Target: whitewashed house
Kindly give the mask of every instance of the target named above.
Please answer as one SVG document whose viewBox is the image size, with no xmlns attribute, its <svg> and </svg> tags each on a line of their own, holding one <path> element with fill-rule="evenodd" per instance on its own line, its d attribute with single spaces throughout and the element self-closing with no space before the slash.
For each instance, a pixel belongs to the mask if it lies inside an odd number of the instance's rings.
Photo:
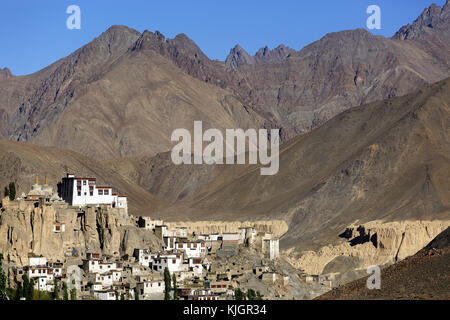
<svg viewBox="0 0 450 320">
<path fill-rule="evenodd" d="M 186 255 L 187 258 L 199 258 L 206 255 L 208 251 L 207 249 L 204 241 L 183 241 L 181 242 L 177 242 L 176 245 L 176 249 L 180 251 L 184 251 Z"/>
<path fill-rule="evenodd" d="M 136 284 L 136 288 L 139 295 L 144 300 L 148 298 L 154 297 L 154 295 L 163 294 L 165 289 L 165 285 L 163 280 L 149 280 L 151 281 L 140 282 Z"/>
<path fill-rule="evenodd" d="M 54 278 L 53 269 L 48 267 L 43 267 L 39 266 L 41 267 L 30 267 L 28 270 L 28 278 L 34 280 L 34 287 L 36 290 L 45 291 L 53 291 L 53 282 Z"/>
<path fill-rule="evenodd" d="M 238 229 L 239 238 L 239 242 L 242 244 L 248 245 L 249 246 L 253 244 L 256 238 L 257 234 L 257 232 L 255 228 L 253 227 L 242 227 Z"/>
<path fill-rule="evenodd" d="M 138 224 L 139 227 L 148 230 L 155 230 L 155 227 L 158 225 L 163 225 L 163 220 L 155 220 L 150 217 L 139 217 Z"/>
<path fill-rule="evenodd" d="M 116 296 L 115 291 L 111 290 L 106 290 L 102 291 L 94 291 L 94 297 L 99 300 L 116 300 Z"/>
<path fill-rule="evenodd" d="M 86 272 L 91 273 L 101 273 L 99 274 L 110 272 L 114 270 L 121 270 L 122 266 L 116 262 L 107 262 L 100 260 L 84 260 L 83 263 L 83 267 Z"/>
<path fill-rule="evenodd" d="M 133 255 L 136 259 L 140 265 L 148 267 L 150 263 L 153 258 L 157 257 L 157 254 L 155 253 L 151 253 L 149 249 L 135 249 Z"/>
<path fill-rule="evenodd" d="M 204 272 L 204 268 L 202 263 L 202 259 L 200 258 L 196 258 L 192 257 L 188 259 L 189 270 L 190 270 L 193 272 L 194 276 L 200 276 Z"/>
<path fill-rule="evenodd" d="M 176 253 L 174 254 L 164 254 L 160 255 L 151 261 L 151 268 L 156 271 L 164 272 L 164 270 L 166 267 L 169 269 L 170 273 L 182 271 L 186 271 L 188 269 L 188 265 L 183 264 L 182 254 Z"/>
<path fill-rule="evenodd" d="M 169 250 L 174 250 L 176 247 L 177 237 L 175 236 L 164 236 L 163 239 L 165 245 L 164 250 L 171 251 Z"/>
<path fill-rule="evenodd" d="M 108 272 L 109 273 L 102 273 L 104 274 L 96 273 L 95 276 L 95 282 L 107 287 L 112 286 L 113 282 L 113 277 L 112 273 Z"/>
<path fill-rule="evenodd" d="M 264 237 L 262 240 L 262 251 L 265 256 L 271 260 L 275 259 L 279 257 L 279 239 L 274 239 L 270 236 L 271 237 Z"/>
<path fill-rule="evenodd" d="M 113 282 L 120 282 L 122 279 L 121 275 L 121 271 L 115 270 L 113 272 L 112 270 Z"/>
<path fill-rule="evenodd" d="M 51 292 L 53 292 L 54 288 L 54 286 L 53 277 L 39 277 L 34 279 L 35 280 L 34 287 L 35 290 Z"/>
<path fill-rule="evenodd" d="M 217 233 L 213 234 L 203 234 L 198 236 L 198 239 L 201 240 L 206 241 L 204 242 L 211 241 L 218 241 L 219 239 L 219 234 Z"/>
</svg>

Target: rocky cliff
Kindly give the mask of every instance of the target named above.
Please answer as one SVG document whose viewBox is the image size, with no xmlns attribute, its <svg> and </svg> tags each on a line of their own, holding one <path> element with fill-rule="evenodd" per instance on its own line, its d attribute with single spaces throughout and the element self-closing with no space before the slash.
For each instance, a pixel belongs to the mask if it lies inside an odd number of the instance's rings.
<svg viewBox="0 0 450 320">
<path fill-rule="evenodd" d="M 5 68 L 1 69 L 0 67 L 0 81 L 7 79 L 12 77 L 12 75 L 9 69 L 7 68 Z"/>
<path fill-rule="evenodd" d="M 250 65 L 259 64 L 275 61 L 280 61 L 286 58 L 290 55 L 295 53 L 296 51 L 282 44 L 272 50 L 269 49 L 268 46 L 259 49 L 254 56 L 249 55 L 238 43 L 235 47 L 230 50 L 230 52 L 225 61 L 225 64 L 228 68 L 235 69 L 242 65 L 246 64 Z"/>
<path fill-rule="evenodd" d="M 72 54 L 33 74 L 0 81 L 0 138 L 18 141 L 25 141 L 47 146 L 64 147 L 88 156 L 108 160 L 120 157 L 154 155 L 171 149 L 170 135 L 175 128 L 190 128 L 194 120 L 202 120 L 206 126 L 220 129 L 231 128 L 276 128 L 281 130 L 281 140 L 285 141 L 297 134 L 308 132 L 350 107 L 406 94 L 426 85 L 446 78 L 450 75 L 447 56 L 449 39 L 448 3 L 442 8 L 432 6 L 411 26 L 402 28 L 393 40 L 373 35 L 364 29 L 350 30 L 328 34 L 297 52 L 282 45 L 272 50 L 265 46 L 252 57 L 237 45 L 224 62 L 210 60 L 195 43 L 183 33 L 170 40 L 157 31 L 140 33 L 124 26 L 113 26 L 98 37 Z"/>
<path fill-rule="evenodd" d="M 450 280 L 448 273 L 450 262 L 450 228 L 447 228 L 425 247 L 414 255 L 381 270 L 381 290 L 371 290 L 367 288 L 367 274 L 363 278 L 345 285 L 338 287 L 322 296 L 318 299 L 373 300 L 380 300 L 419 299 L 446 300 L 450 299 Z"/>
<path fill-rule="evenodd" d="M 333 273 L 344 273 L 352 270 L 365 269 L 372 264 L 380 266 L 397 262 L 416 253 L 450 225 L 450 220 L 385 222 L 377 220 L 364 224 L 353 224 L 346 228 L 340 236 L 342 240 L 339 244 L 325 246 L 316 251 L 305 251 L 301 253 L 290 250 L 284 251 L 292 264 L 310 274 Z"/>
<path fill-rule="evenodd" d="M 65 257 L 75 255 L 83 258 L 87 252 L 101 252 L 106 255 L 117 256 L 133 253 L 134 248 L 156 248 L 160 245 L 157 239 L 150 232 L 142 230 L 131 224 L 131 219 L 122 216 L 118 210 L 106 206 L 97 208 L 91 207 L 82 210 L 67 207 L 67 204 L 38 205 L 32 202 L 20 201 L 11 202 L 7 199 L 3 199 L 0 217 L 0 251 L 5 256 L 9 256 L 12 262 L 17 265 L 27 265 L 29 256 L 43 256 L 50 260 L 58 260 L 63 261 Z M 65 230 L 57 233 L 54 229 L 54 223 L 64 224 Z"/>
</svg>

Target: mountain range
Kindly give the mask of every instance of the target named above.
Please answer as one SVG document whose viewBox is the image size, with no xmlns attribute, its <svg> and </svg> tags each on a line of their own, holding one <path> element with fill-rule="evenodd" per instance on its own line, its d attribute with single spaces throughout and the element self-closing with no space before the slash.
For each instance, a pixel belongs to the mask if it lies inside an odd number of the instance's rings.
<svg viewBox="0 0 450 320">
<path fill-rule="evenodd" d="M 203 120 L 205 127 L 223 128 L 250 127 L 277 128 L 281 130 L 282 141 L 286 141 L 298 134 L 308 132 L 346 109 L 366 103 L 403 95 L 449 76 L 449 45 L 449 16 L 450 6 L 448 2 L 442 7 L 431 6 L 411 25 L 403 27 L 390 39 L 374 35 L 362 29 L 332 33 L 298 51 L 281 45 L 272 51 L 264 47 L 252 57 L 237 45 L 224 62 L 210 60 L 193 41 L 183 34 L 167 40 L 159 31 L 140 33 L 124 26 L 113 26 L 91 42 L 70 55 L 31 75 L 12 77 L 8 69 L 2 70 L 0 88 L 0 137 L 4 139 L 30 142 L 42 145 L 66 148 L 99 159 L 110 159 L 127 156 L 152 156 L 171 149 L 170 134 L 176 128 L 191 128 L 194 120 Z"/>
<path fill-rule="evenodd" d="M 284 219 L 290 227 L 281 240 L 281 248 L 298 251 L 316 249 L 339 240 L 339 236 L 349 224 L 374 221 L 445 220 L 450 219 L 450 95 L 450 18 L 450 5 L 448 0 L 443 7 L 431 5 L 411 24 L 403 27 L 391 38 L 375 36 L 363 29 L 331 33 L 298 51 L 282 45 L 272 50 L 265 46 L 252 56 L 236 44 L 224 62 L 209 59 L 193 41 L 183 34 L 167 40 L 159 31 L 142 33 L 124 26 L 113 26 L 89 43 L 68 56 L 35 73 L 24 76 L 13 76 L 8 68 L 0 69 L 0 184 L 16 181 L 20 192 L 28 191 L 34 174 L 47 175 L 54 183 L 68 171 L 95 176 L 102 182 L 111 184 L 130 197 L 131 212 L 136 215 L 150 215 L 170 220 L 259 220 Z M 280 172 L 273 176 L 261 176 L 258 165 L 219 165 L 175 166 L 170 160 L 171 132 L 178 128 L 192 129 L 194 120 L 202 120 L 204 129 L 249 128 L 279 129 L 282 143 L 280 150 Z"/>
</svg>

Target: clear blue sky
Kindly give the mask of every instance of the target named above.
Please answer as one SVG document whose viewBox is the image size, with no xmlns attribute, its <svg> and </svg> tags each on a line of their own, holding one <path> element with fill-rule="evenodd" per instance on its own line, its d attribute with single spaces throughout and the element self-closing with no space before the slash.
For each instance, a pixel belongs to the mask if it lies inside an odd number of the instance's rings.
<svg viewBox="0 0 450 320">
<path fill-rule="evenodd" d="M 424 9 L 434 3 L 443 7 L 445 0 L 315 0 L 311 1 L 297 0 L 238 0 L 219 1 L 215 0 L 183 0 L 179 1 L 161 0 L 108 0 L 41 0 L 37 1 L 23 0 L 0 0 L 0 67 L 9 67 L 14 75 L 20 75 L 32 73 L 69 54 L 90 41 L 114 24 L 124 24 L 141 32 L 147 29 L 151 31 L 158 30 L 171 39 L 178 33 L 186 33 L 212 59 L 224 60 L 230 49 L 238 43 L 251 54 L 267 44 L 271 49 L 282 43 L 297 50 L 331 32 L 359 28 L 366 28 L 366 8 L 373 3 L 381 7 L 381 30 L 369 30 L 375 34 L 391 36 L 402 26 L 413 21 Z M 70 30 L 66 28 L 66 8 L 73 3 L 81 8 L 81 30 Z"/>
</svg>

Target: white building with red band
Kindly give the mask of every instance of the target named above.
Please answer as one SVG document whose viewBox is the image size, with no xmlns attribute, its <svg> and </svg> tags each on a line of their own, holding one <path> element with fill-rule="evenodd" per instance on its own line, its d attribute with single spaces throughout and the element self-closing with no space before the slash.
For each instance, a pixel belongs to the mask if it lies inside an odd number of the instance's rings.
<svg viewBox="0 0 450 320">
<path fill-rule="evenodd" d="M 104 205 L 110 205 L 115 208 L 120 208 L 127 209 L 127 198 L 128 197 L 116 194 L 111 186 L 97 186 L 96 182 L 96 178 L 88 177 L 76 177 L 72 174 L 67 174 L 59 185 L 58 190 L 59 196 L 71 206 Z"/>
</svg>

